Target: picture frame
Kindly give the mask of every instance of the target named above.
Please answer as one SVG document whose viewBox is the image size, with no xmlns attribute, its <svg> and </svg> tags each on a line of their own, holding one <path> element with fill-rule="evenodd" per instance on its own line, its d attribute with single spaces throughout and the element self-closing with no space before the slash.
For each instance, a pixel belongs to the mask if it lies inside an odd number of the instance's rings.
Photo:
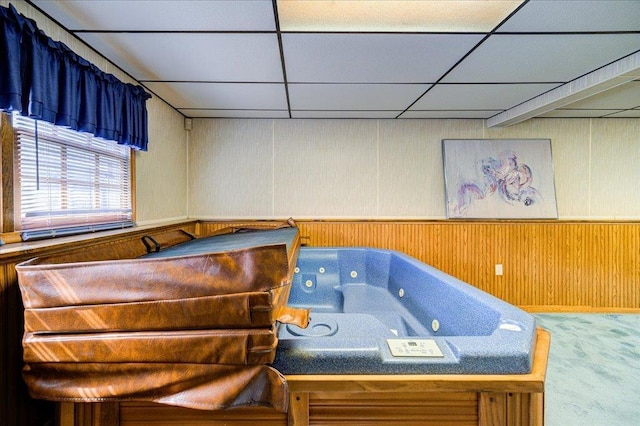
<svg viewBox="0 0 640 426">
<path fill-rule="evenodd" d="M 492 219 L 558 219 L 552 152 L 550 139 L 442 139 L 447 218 Z"/>
</svg>

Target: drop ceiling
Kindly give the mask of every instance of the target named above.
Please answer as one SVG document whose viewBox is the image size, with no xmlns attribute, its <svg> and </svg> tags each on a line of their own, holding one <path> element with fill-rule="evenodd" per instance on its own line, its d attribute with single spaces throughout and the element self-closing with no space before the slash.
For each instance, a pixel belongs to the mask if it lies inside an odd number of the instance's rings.
<svg viewBox="0 0 640 426">
<path fill-rule="evenodd" d="M 640 117 L 640 0 L 596 0 L 462 1 L 430 0 L 406 2 L 392 1 L 265 0 L 167 1 L 137 0 L 30 0 L 34 5 L 187 117 L 298 118 L 481 118 L 493 125 L 510 124 L 532 117 Z"/>
</svg>

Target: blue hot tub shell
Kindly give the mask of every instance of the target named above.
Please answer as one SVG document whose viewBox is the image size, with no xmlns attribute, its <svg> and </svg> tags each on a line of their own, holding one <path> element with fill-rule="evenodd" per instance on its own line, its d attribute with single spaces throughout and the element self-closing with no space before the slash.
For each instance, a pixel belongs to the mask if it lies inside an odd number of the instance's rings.
<svg viewBox="0 0 640 426">
<path fill-rule="evenodd" d="M 279 325 L 279 341 L 274 367 L 284 374 L 525 374 L 531 372 L 536 332 L 535 317 L 474 287 L 404 254 L 387 250 L 360 248 L 302 248 L 300 252 L 289 299 L 289 306 L 311 308 L 310 324 L 305 330 L 293 325 Z"/>
</svg>

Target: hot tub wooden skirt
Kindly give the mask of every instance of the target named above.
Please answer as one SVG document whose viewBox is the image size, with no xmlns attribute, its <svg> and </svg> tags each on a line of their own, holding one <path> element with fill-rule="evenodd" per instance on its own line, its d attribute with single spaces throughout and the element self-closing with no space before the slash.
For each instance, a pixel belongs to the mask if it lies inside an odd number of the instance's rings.
<svg viewBox="0 0 640 426">
<path fill-rule="evenodd" d="M 549 332 L 538 328 L 532 373 L 523 375 L 366 375 L 329 375 L 287 376 L 290 393 L 289 414 L 279 413 L 267 408 L 243 408 L 224 411 L 202 411 L 142 402 L 99 403 L 83 404 L 63 403 L 59 405 L 58 423 L 62 426 L 93 426 L 192 425 L 246 425 L 250 426 L 273 425 L 283 426 L 330 425 L 386 425 L 395 424 L 424 426 L 429 425 L 538 426 L 544 424 L 544 385 L 550 340 Z"/>
</svg>

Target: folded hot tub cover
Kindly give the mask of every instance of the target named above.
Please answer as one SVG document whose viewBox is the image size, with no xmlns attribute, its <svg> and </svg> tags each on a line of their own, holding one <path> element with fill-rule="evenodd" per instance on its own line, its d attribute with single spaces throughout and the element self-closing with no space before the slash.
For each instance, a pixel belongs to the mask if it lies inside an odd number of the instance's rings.
<svg viewBox="0 0 640 426">
<path fill-rule="evenodd" d="M 153 402 L 196 409 L 211 410 L 231 408 L 239 406 L 268 406 L 282 412 L 287 412 L 288 396 L 286 380 L 277 370 L 265 365 L 245 366 L 177 363 L 173 364 L 135 363 L 33 363 L 25 366 L 23 376 L 32 397 L 42 399 L 72 402 L 100 402 L 129 400 Z"/>
<path fill-rule="evenodd" d="M 240 233 L 238 229 L 220 231 L 212 236 L 196 238 L 180 230 L 146 236 L 139 241 L 65 254 L 33 259 L 16 266 L 24 306 L 25 330 L 23 341 L 25 367 L 23 374 L 30 392 L 35 398 L 63 401 L 147 400 L 199 409 L 218 409 L 241 405 L 267 405 L 284 412 L 287 408 L 287 386 L 283 376 L 267 365 L 273 361 L 277 344 L 276 321 L 307 326 L 309 311 L 290 308 L 286 306 L 300 243 L 298 228 L 289 225 Z"/>
</svg>

